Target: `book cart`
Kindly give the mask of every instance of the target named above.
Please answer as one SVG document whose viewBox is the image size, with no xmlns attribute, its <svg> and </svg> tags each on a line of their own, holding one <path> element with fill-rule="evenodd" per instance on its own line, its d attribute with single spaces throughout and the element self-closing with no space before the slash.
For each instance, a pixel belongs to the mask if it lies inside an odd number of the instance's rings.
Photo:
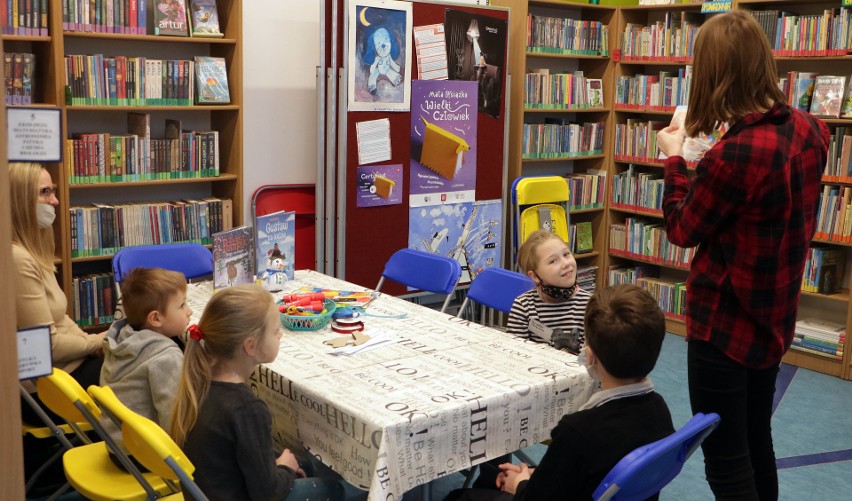
<svg viewBox="0 0 852 501">
<path fill-rule="evenodd" d="M 3 52 L 30 53 L 35 56 L 31 107 L 59 107 L 65 139 L 94 138 L 87 156 L 106 151 L 116 156 L 119 138 L 128 136 L 128 115 L 141 117 L 152 145 L 167 135 L 166 121 L 180 125 L 182 132 L 210 133 L 203 146 L 212 148 L 209 169 L 191 169 L 178 148 L 167 172 L 131 175 L 129 171 L 108 169 L 129 160 L 130 150 L 120 160 L 100 158 L 101 171 L 95 163 L 82 173 L 81 154 L 69 140 L 64 146 L 62 162 L 45 164 L 58 188 L 59 204 L 55 226 L 57 279 L 68 297 L 69 315 L 85 327 L 103 331 L 111 320 L 110 302 L 115 300 L 109 262 L 122 243 L 137 245 L 147 243 L 207 242 L 211 229 L 241 225 L 243 200 L 242 75 L 242 0 L 217 0 L 222 38 L 199 38 L 153 35 L 154 0 L 114 0 L 112 8 L 122 10 L 125 27 L 106 22 L 106 2 L 91 2 L 94 14 L 88 23 L 76 23 L 69 13 L 67 0 L 49 0 L 33 3 L 33 10 L 12 26 L 3 26 Z M 173 76 L 171 101 L 131 99 L 132 94 L 119 94 L 117 99 L 90 100 L 84 105 L 66 86 L 66 68 L 72 58 L 85 62 L 72 76 L 72 82 L 88 71 L 89 78 L 100 60 L 126 61 L 135 58 L 190 61 L 196 56 L 213 56 L 225 59 L 231 103 L 222 105 L 196 105 L 186 94 L 190 79 L 184 74 Z M 74 208 L 86 208 L 87 220 L 72 216 Z M 134 241 L 131 234 L 146 234 L 149 241 Z M 188 69 L 187 63 L 172 66 L 175 71 Z M 216 221 L 200 221 L 202 212 Z M 112 137 L 112 150 L 102 145 Z M 118 67 L 117 74 L 129 75 Z M 218 158 L 218 172 L 212 167 Z M 202 209 L 209 205 L 217 211 Z"/>
</svg>

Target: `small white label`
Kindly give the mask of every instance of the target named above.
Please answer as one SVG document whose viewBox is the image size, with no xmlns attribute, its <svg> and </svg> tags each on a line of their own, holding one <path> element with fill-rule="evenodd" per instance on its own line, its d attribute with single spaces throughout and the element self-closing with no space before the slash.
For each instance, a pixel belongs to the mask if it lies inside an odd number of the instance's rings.
<svg viewBox="0 0 852 501">
<path fill-rule="evenodd" d="M 19 373 L 19 380 L 31 379 L 52 374 L 52 358 L 50 334 L 50 326 L 38 326 L 17 331 L 17 338 Z"/>
<path fill-rule="evenodd" d="M 542 323 L 536 319 L 530 319 L 528 326 L 529 331 L 534 335 L 543 339 L 550 344 L 553 333 L 553 330 Z"/>
</svg>

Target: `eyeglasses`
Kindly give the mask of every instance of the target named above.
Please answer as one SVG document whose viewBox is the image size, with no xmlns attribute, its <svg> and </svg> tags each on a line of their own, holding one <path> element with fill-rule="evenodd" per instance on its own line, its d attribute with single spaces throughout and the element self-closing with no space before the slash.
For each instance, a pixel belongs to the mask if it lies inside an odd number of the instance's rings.
<svg viewBox="0 0 852 501">
<path fill-rule="evenodd" d="M 53 186 L 49 187 L 44 187 L 39 189 L 39 197 L 46 199 L 50 199 L 52 195 L 53 196 L 57 195 L 57 186 Z"/>
</svg>

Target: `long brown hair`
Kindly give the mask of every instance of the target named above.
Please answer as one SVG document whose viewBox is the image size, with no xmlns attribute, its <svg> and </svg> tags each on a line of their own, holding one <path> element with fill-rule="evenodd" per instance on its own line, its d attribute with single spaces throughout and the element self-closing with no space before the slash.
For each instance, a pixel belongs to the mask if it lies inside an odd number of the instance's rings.
<svg viewBox="0 0 852 501">
<path fill-rule="evenodd" d="M 203 334 L 203 341 L 189 341 L 186 347 L 182 372 L 173 408 L 170 434 L 179 446 L 183 446 L 190 431 L 197 421 L 199 410 L 206 397 L 210 387 L 213 366 L 219 361 L 232 359 L 237 356 L 244 341 L 253 336 L 261 337 L 271 321 L 279 322 L 272 297 L 268 291 L 255 284 L 247 284 L 228 288 L 215 293 L 205 308 L 198 325 Z"/>
<path fill-rule="evenodd" d="M 40 187 L 38 182 L 44 167 L 35 163 L 9 163 L 11 217 L 12 221 L 12 241 L 19 244 L 32 255 L 35 260 L 42 269 L 49 272 L 55 272 L 54 256 L 55 252 L 54 232 L 52 228 L 40 228 L 38 223 L 37 208 Z"/>
<path fill-rule="evenodd" d="M 693 62 L 694 68 L 685 125 L 687 135 L 695 136 L 699 131 L 709 135 L 718 124 L 726 122 L 732 124 L 751 113 L 771 108 L 775 102 L 787 102 L 779 87 L 776 65 L 767 39 L 761 28 L 752 15 L 745 10 L 734 10 L 710 18 L 700 28 L 695 42 Z"/>
</svg>

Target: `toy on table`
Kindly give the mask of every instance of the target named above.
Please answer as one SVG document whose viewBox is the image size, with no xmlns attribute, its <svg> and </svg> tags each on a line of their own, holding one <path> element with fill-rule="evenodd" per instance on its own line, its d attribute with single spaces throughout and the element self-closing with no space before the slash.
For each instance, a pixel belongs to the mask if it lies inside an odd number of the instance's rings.
<svg viewBox="0 0 852 501">
<path fill-rule="evenodd" d="M 266 270 L 261 275 L 262 284 L 265 289 L 271 292 L 276 292 L 282 290 L 284 285 L 287 281 L 287 277 L 285 271 L 287 264 L 285 256 L 281 254 L 280 249 L 274 249 L 272 253 L 268 257 Z"/>
<path fill-rule="evenodd" d="M 321 329 L 327 325 L 336 309 L 336 306 L 333 300 L 327 298 L 320 300 L 311 298 L 310 295 L 296 295 L 285 295 L 285 297 L 290 301 L 282 300 L 276 302 L 279 309 L 281 321 L 282 325 L 291 330 L 301 331 L 310 330 L 317 330 Z"/>
<path fill-rule="evenodd" d="M 360 320 L 361 313 L 352 308 L 342 307 L 338 307 L 334 314 L 332 316 L 332 331 L 342 334 L 352 334 L 364 330 L 364 323 Z"/>
</svg>

